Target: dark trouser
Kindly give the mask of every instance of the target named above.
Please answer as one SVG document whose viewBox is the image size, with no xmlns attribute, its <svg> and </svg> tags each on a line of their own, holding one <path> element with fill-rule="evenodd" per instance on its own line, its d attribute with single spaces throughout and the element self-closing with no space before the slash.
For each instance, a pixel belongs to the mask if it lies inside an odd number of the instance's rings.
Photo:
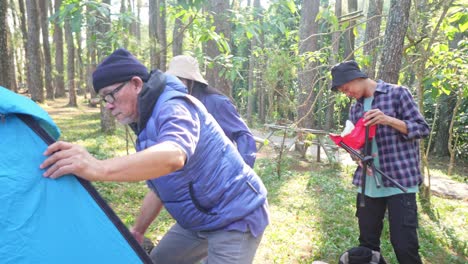
<svg viewBox="0 0 468 264">
<path fill-rule="evenodd" d="M 357 208 L 356 215 L 358 218 L 360 233 L 359 241 L 361 246 L 367 247 L 373 250 L 380 251 L 380 238 L 383 227 L 383 220 L 386 209 L 388 209 L 390 236 L 391 242 L 397 258 L 400 264 L 417 264 L 422 262 L 418 252 L 419 246 L 417 231 L 418 223 L 417 214 L 416 193 L 408 193 L 406 194 L 400 194 L 387 197 L 377 198 L 373 198 L 365 196 L 365 207 L 359 207 L 359 195 L 358 193 L 356 206 Z"/>
</svg>

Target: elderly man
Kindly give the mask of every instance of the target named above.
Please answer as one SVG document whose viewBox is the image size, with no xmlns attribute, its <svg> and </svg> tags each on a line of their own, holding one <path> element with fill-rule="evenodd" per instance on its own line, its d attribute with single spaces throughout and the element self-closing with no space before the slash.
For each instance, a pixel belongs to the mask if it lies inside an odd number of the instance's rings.
<svg viewBox="0 0 468 264">
<path fill-rule="evenodd" d="M 163 205 L 177 222 L 165 235 L 149 256 L 157 263 L 195 263 L 206 258 L 208 263 L 251 263 L 253 259 L 265 229 L 269 222 L 267 204 L 267 192 L 261 180 L 252 169 L 245 163 L 233 144 L 224 134 L 220 127 L 199 101 L 186 93 L 186 87 L 175 77 L 156 71 L 150 73 L 134 56 L 124 49 L 118 49 L 103 61 L 93 74 L 93 82 L 95 90 L 101 96 L 114 117 L 122 124 L 130 124 L 137 135 L 137 153 L 126 156 L 102 160 L 95 159 L 82 147 L 64 142 L 58 142 L 50 146 L 45 153 L 48 157 L 41 165 L 45 177 L 57 178 L 70 173 L 92 181 L 133 181 L 146 180 L 150 189 L 143 202 L 140 213 L 132 230 L 134 237 L 141 243 L 146 229 L 158 215 Z"/>
</svg>

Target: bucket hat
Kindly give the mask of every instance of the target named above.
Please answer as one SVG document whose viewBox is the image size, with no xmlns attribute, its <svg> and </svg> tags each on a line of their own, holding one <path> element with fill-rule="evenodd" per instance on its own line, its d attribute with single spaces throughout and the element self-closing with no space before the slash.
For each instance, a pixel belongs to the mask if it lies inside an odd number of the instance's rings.
<svg viewBox="0 0 468 264">
<path fill-rule="evenodd" d="M 337 88 L 342 85 L 355 79 L 360 78 L 369 78 L 366 74 L 361 71 L 358 65 L 354 60 L 349 60 L 351 61 L 345 61 L 340 63 L 336 65 L 331 69 L 332 81 L 332 86 L 331 90 L 333 91 L 337 91 Z"/>
<path fill-rule="evenodd" d="M 198 61 L 194 58 L 190 56 L 186 55 L 178 55 L 173 58 L 169 64 L 169 68 L 165 73 L 186 79 L 192 80 L 208 85 L 208 83 L 202 76 L 200 72 L 199 67 Z"/>
</svg>

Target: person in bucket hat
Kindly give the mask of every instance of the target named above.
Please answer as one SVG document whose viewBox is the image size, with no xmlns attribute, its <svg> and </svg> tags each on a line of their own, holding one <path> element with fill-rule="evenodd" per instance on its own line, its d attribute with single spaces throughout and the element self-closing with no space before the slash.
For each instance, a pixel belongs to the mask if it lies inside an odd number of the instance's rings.
<svg viewBox="0 0 468 264">
<path fill-rule="evenodd" d="M 193 57 L 186 55 L 178 55 L 173 58 L 170 63 L 166 74 L 177 76 L 187 87 L 190 94 L 199 100 L 204 104 L 208 111 L 216 120 L 230 140 L 235 143 L 239 152 L 247 164 L 253 168 L 257 152 L 255 140 L 250 130 L 246 124 L 242 119 L 230 99 L 215 88 L 210 86 L 200 73 L 198 61 Z"/>
<path fill-rule="evenodd" d="M 354 174 L 353 182 L 358 188 L 358 192 L 356 205 L 357 209 L 356 214 L 359 226 L 359 246 L 380 252 L 380 237 L 382 232 L 384 215 L 388 211 L 391 244 L 400 264 L 415 264 L 422 263 L 419 253 L 419 245 L 417 232 L 418 222 L 417 215 L 416 194 L 422 181 L 419 152 L 419 140 L 429 135 L 430 129 L 408 89 L 402 86 L 387 83 L 381 80 L 374 81 L 361 71 L 359 65 L 354 61 L 344 61 L 331 68 L 332 82 L 332 91 L 342 92 L 351 98 L 357 99 L 348 112 L 350 120 L 355 126 L 359 119 L 363 118 L 365 126 L 377 125 L 376 134 L 371 143 L 375 166 L 407 189 L 406 193 L 392 185 L 391 181 L 378 174 L 374 175 L 383 186 L 377 188 L 376 181 L 370 178 L 366 179 L 365 194 L 365 207 L 359 206 L 359 194 L 361 190 L 362 167 L 358 166 Z"/>
<path fill-rule="evenodd" d="M 154 70 L 150 72 L 126 49 L 118 49 L 102 61 L 93 73 L 94 88 L 101 97 L 105 106 L 120 123 L 129 124 L 137 135 L 136 153 L 120 157 L 98 160 L 82 147 L 68 142 L 57 142 L 49 146 L 44 153 L 47 157 L 39 167 L 44 170 L 43 176 L 54 179 L 70 174 L 92 181 L 136 181 L 145 180 L 149 188 L 134 224 L 130 231 L 136 240 L 142 244 L 145 232 L 164 207 L 176 222 L 151 251 L 150 258 L 157 264 L 197 263 L 205 258 L 208 263 L 252 263 L 265 229 L 269 223 L 267 191 L 260 177 L 245 163 L 235 147 L 200 101 L 187 94 L 187 89 L 177 77 Z"/>
</svg>

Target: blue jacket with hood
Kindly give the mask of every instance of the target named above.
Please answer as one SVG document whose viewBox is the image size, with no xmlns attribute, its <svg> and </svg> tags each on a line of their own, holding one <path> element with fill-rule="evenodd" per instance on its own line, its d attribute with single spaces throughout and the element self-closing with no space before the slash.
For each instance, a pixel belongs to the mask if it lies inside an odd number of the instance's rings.
<svg viewBox="0 0 468 264">
<path fill-rule="evenodd" d="M 181 103 L 188 102 L 199 119 L 198 140 L 194 152 L 186 162 L 185 166 L 180 170 L 161 177 L 147 181 L 149 187 L 156 192 L 167 210 L 182 227 L 194 231 L 204 231 L 220 229 L 234 222 L 242 219 L 266 203 L 267 192 L 261 180 L 252 169 L 244 161 L 233 144 L 224 134 L 221 128 L 198 100 L 187 94 L 185 86 L 175 77 L 157 72 L 152 72 L 151 76 L 139 96 L 139 103 L 140 119 L 134 127 L 138 135 L 137 152 L 159 143 L 162 136 L 159 132 L 162 125 L 159 114 L 162 108 L 168 107 L 176 101 Z"/>
</svg>

